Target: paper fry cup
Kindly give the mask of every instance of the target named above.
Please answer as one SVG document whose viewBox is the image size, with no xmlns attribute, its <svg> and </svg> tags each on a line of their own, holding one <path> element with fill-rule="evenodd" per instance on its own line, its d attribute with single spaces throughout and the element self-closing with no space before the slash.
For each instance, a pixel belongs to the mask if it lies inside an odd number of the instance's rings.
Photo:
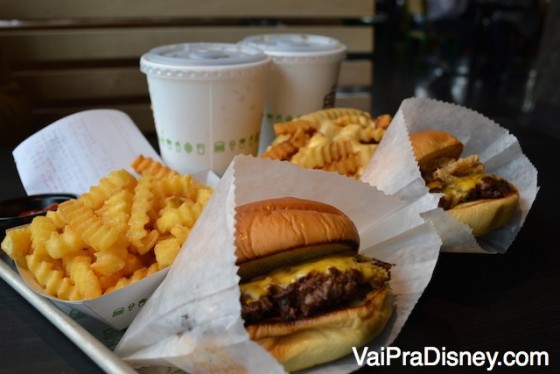
<svg viewBox="0 0 560 374">
<path fill-rule="evenodd" d="M 126 329 L 137 314 L 139 310 L 143 307 L 150 296 L 159 285 L 167 273 L 168 269 L 164 269 L 131 285 L 94 299 L 81 301 L 65 301 L 49 295 L 43 289 L 38 283 L 29 270 L 18 267 L 18 271 L 28 286 L 37 293 L 47 298 L 52 302 L 60 309 L 65 311 L 74 310 L 81 312 L 102 322 L 118 330 Z"/>
<path fill-rule="evenodd" d="M 442 251 L 455 252 L 490 253 L 505 253 L 521 228 L 538 192 L 537 179 L 537 170 L 523 153 L 517 139 L 505 129 L 493 121 L 472 110 L 452 104 L 425 98 L 411 98 L 403 101 L 384 137 L 363 173 L 362 180 L 391 195 L 395 195 L 411 203 L 419 205 L 425 217 L 432 221 L 443 241 Z M 520 192 L 520 201 L 517 214 L 503 227 L 477 239 L 471 233 L 471 229 L 437 207 L 438 195 L 430 194 L 422 178 L 412 150 L 409 135 L 422 130 L 444 130 L 456 136 L 464 145 L 463 155 L 478 154 L 488 173 L 499 175 L 514 184 Z"/>
<path fill-rule="evenodd" d="M 93 299 L 78 301 L 66 301 L 49 295 L 37 281 L 29 270 L 18 266 L 18 271 L 22 278 L 31 289 L 37 293 L 49 299 L 60 309 L 68 313 L 72 310 L 76 310 L 96 319 L 118 330 L 126 329 L 132 321 L 143 307 L 151 295 L 166 276 L 169 268 L 165 268 L 145 278 L 130 285 Z M 192 174 L 194 179 L 206 185 L 214 187 L 218 184 L 219 179 L 212 171 L 207 170 Z"/>
<path fill-rule="evenodd" d="M 330 172 L 304 169 L 290 163 L 237 155 L 224 175 L 165 279 L 129 327 L 115 351 L 121 357 L 135 367 L 149 367 L 142 372 L 155 372 L 162 367 L 176 367 L 191 373 L 214 371 L 234 371 L 280 373 L 284 370 L 267 352 L 249 338 L 242 321 L 234 242 L 235 238 L 235 208 L 239 205 L 264 199 L 289 196 L 320 201 L 330 204 L 344 211 L 356 223 L 361 239 L 360 253 L 393 263 L 391 286 L 395 295 L 396 311 L 383 333 L 369 344 L 372 349 L 391 344 L 397 336 L 430 279 L 439 254 L 441 241 L 431 224 L 422 218 L 415 206 L 395 197 L 388 196 L 367 184 Z M 317 373 L 328 367 L 329 372 L 342 373 L 358 369 L 355 359 L 350 355 L 345 358 L 310 370 Z M 295 184 L 285 181 L 302 181 Z"/>
</svg>

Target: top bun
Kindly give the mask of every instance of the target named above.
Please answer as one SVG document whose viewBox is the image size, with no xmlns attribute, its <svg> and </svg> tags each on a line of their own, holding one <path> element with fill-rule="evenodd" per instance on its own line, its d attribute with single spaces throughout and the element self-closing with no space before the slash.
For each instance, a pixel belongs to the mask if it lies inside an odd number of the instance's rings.
<svg viewBox="0 0 560 374">
<path fill-rule="evenodd" d="M 236 247 L 237 263 L 240 267 L 240 277 L 245 278 L 263 274 L 275 268 L 331 254 L 350 251 L 357 253 L 359 246 L 359 235 L 356 227 L 349 217 L 341 211 L 330 205 L 315 201 L 287 197 L 275 199 L 258 201 L 238 207 L 236 217 Z"/>
<path fill-rule="evenodd" d="M 410 140 L 413 147 L 414 153 L 422 173 L 427 173 L 433 170 L 437 165 L 439 160 L 443 158 L 452 159 L 458 159 L 463 151 L 463 145 L 455 136 L 443 131 L 429 130 L 415 133 L 410 136 Z"/>
</svg>

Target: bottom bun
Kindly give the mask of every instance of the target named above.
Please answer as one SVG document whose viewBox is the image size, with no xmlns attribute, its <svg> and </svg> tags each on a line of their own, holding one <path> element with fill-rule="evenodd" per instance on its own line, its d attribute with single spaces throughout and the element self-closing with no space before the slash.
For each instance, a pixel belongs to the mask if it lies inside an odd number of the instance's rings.
<svg viewBox="0 0 560 374">
<path fill-rule="evenodd" d="M 351 353 L 353 347 L 358 347 L 364 345 L 383 331 L 393 312 L 393 296 L 389 286 L 371 291 L 360 305 L 354 306 L 331 312 L 310 319 L 279 323 L 265 323 L 247 326 L 246 328 L 251 338 L 268 351 L 288 371 L 297 371 L 341 358 Z"/>
<path fill-rule="evenodd" d="M 515 214 L 517 209 L 519 198 L 518 191 L 503 198 L 479 200 L 460 204 L 446 211 L 456 219 L 470 227 L 474 237 L 479 237 L 485 235 L 491 231 L 501 227 L 508 223 Z"/>
</svg>

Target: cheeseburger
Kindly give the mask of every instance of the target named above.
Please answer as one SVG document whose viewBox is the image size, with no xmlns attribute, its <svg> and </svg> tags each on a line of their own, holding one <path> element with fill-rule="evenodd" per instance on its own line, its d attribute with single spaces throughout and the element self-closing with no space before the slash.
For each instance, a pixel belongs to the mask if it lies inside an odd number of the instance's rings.
<svg viewBox="0 0 560 374">
<path fill-rule="evenodd" d="M 330 205 L 314 201 L 291 198 L 280 198 L 251 203 L 237 208 L 236 221 L 236 251 L 239 268 L 242 315 L 247 330 L 251 338 L 267 350 L 289 371 L 299 370 L 337 359 L 350 353 L 353 347 L 364 345 L 383 330 L 393 311 L 393 299 L 389 285 L 391 265 L 357 254 L 360 239 L 356 227 L 347 215 Z"/>
<path fill-rule="evenodd" d="M 505 225 L 516 214 L 519 198 L 519 194 L 515 186 L 503 178 L 496 175 L 485 173 L 483 165 L 476 154 L 460 158 L 463 151 L 463 144 L 451 134 L 443 131 L 423 131 L 411 135 L 410 139 L 420 170 L 430 192 L 443 194 L 439 201 L 439 206 L 455 218 L 470 227 L 474 236 L 479 237 Z"/>
</svg>

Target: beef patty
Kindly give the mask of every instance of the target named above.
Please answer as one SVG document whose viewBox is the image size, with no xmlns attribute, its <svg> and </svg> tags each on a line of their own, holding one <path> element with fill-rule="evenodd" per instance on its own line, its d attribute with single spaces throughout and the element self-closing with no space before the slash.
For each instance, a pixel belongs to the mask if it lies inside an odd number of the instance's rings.
<svg viewBox="0 0 560 374">
<path fill-rule="evenodd" d="M 375 286 L 368 283 L 363 275 L 356 269 L 341 271 L 333 267 L 329 269 L 327 273 L 311 272 L 285 287 L 274 285 L 270 286 L 267 294 L 254 301 L 250 302 L 243 294 L 241 298 L 242 310 L 242 316 L 247 324 L 252 324 L 264 321 L 269 322 L 289 321 L 298 320 L 328 312 L 348 303 L 367 293 Z M 376 265 L 387 267 L 391 266 L 380 261 L 375 261 Z M 380 280 L 379 285 L 380 286 L 387 280 Z"/>
</svg>

